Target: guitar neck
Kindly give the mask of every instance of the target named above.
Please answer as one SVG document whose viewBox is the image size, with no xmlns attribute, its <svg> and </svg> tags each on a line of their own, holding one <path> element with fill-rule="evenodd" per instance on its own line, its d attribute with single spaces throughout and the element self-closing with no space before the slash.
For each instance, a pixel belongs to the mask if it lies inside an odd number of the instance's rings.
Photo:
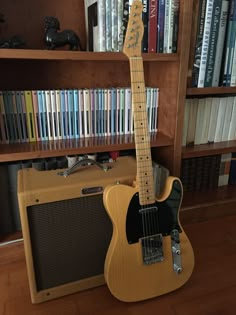
<svg viewBox="0 0 236 315">
<path fill-rule="evenodd" d="M 137 163 L 137 180 L 139 187 L 139 200 L 141 205 L 146 205 L 151 204 L 155 202 L 155 198 L 153 180 L 153 174 L 151 153 L 150 144 L 150 138 L 148 126 L 145 85 L 144 77 L 143 64 L 143 60 L 141 56 L 139 57 L 132 57 L 129 59 L 130 65 L 131 80 L 132 98 L 132 107 L 134 122 L 134 127 L 135 143 Z"/>
</svg>

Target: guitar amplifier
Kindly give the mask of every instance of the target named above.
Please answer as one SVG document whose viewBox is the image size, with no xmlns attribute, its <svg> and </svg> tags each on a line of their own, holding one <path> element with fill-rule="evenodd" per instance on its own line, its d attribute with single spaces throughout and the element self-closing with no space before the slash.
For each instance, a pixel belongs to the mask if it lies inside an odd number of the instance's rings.
<svg viewBox="0 0 236 315">
<path fill-rule="evenodd" d="M 105 172 L 94 165 L 83 166 L 67 177 L 58 176 L 58 170 L 48 171 L 38 171 L 34 169 L 23 169 L 18 172 L 18 196 L 28 277 L 32 303 L 38 303 L 89 288 L 104 284 L 103 270 L 106 253 L 112 234 L 112 224 L 103 205 L 103 190 L 107 185 L 119 183 L 131 185 L 136 178 L 136 160 L 132 157 L 119 157 L 117 161 L 110 164 L 111 168 Z"/>
</svg>

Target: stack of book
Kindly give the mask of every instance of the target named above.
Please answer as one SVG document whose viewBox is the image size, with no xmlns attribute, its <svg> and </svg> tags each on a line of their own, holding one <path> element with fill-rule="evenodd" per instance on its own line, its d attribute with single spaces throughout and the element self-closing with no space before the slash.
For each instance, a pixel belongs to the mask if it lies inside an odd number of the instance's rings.
<svg viewBox="0 0 236 315">
<path fill-rule="evenodd" d="M 199 11 L 195 46 L 195 51 L 192 78 L 192 85 L 195 87 L 215 87 L 220 85 L 227 86 L 236 86 L 236 53 L 235 49 L 236 41 L 236 4 L 235 0 L 200 0 L 198 11 Z"/>
<path fill-rule="evenodd" d="M 185 191 L 203 191 L 221 186 L 224 186 L 229 184 L 234 185 L 236 184 L 236 156 L 235 152 L 233 153 L 224 153 L 226 154 L 199 157 L 184 159 L 182 163 L 181 178 L 184 190 Z"/>
<path fill-rule="evenodd" d="M 226 97 L 218 97 L 196 98 L 192 98 L 186 99 L 185 108 L 184 119 L 183 134 L 182 145 L 188 145 L 210 143 L 232 140 L 236 140 L 236 97 L 230 96 Z"/>
<path fill-rule="evenodd" d="M 87 40 L 87 50 L 92 51 L 122 51 L 128 21 L 130 8 L 134 0 L 84 0 Z M 144 26 L 144 32 L 142 44 L 142 52 L 175 53 L 177 50 L 179 15 L 179 4 L 180 0 L 140 0 L 143 5 L 142 19 Z"/>
<path fill-rule="evenodd" d="M 0 92 L 0 143 L 30 142 L 50 140 L 73 139 L 77 138 L 131 134 L 134 132 L 132 108 L 131 88 L 108 88 L 106 89 L 84 89 L 50 90 L 18 91 L 4 91 Z M 146 99 L 149 127 L 149 132 L 156 132 L 158 121 L 158 109 L 159 89 L 146 87 Z"/>
</svg>

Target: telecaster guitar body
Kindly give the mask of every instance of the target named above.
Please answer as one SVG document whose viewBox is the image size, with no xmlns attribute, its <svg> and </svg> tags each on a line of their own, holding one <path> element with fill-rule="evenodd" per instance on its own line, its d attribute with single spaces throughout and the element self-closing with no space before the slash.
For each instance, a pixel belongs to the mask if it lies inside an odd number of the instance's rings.
<svg viewBox="0 0 236 315">
<path fill-rule="evenodd" d="M 184 231 L 179 222 L 178 214 L 182 199 L 182 185 L 178 178 L 172 177 L 168 177 L 163 195 L 153 204 L 143 209 L 139 204 L 138 189 L 134 187 L 122 185 L 108 186 L 104 192 L 104 204 L 113 224 L 113 235 L 106 258 L 105 265 L 105 278 L 108 286 L 112 294 L 120 300 L 128 302 L 138 301 L 158 296 L 167 293 L 176 289 L 183 285 L 189 278 L 192 273 L 194 265 L 193 250 L 189 241 Z M 177 247 L 173 249 L 176 237 Z M 175 254 L 175 250 L 181 251 Z"/>
<path fill-rule="evenodd" d="M 152 160 L 150 144 L 150 138 L 148 125 L 143 63 L 141 52 L 141 42 L 143 34 L 143 26 L 141 17 L 142 11 L 142 1 L 134 1 L 132 5 L 123 50 L 129 59 L 131 79 L 132 105 L 132 110 L 134 122 L 134 129 L 137 169 L 136 187 L 131 187 L 118 184 L 105 189 L 103 197 L 105 207 L 113 223 L 113 234 L 106 258 L 104 274 L 108 286 L 113 295 L 123 301 L 138 301 L 158 296 L 176 289 L 183 285 L 189 278 L 193 270 L 194 264 L 194 254 L 190 243 L 179 221 L 179 211 L 182 199 L 182 185 L 179 179 L 175 177 L 168 177 L 163 194 L 157 200 L 154 190 Z"/>
</svg>

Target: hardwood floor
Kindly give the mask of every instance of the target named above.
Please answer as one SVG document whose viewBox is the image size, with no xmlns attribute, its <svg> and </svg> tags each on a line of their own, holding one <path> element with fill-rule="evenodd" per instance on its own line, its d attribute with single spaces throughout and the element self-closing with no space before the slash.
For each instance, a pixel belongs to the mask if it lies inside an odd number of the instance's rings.
<svg viewBox="0 0 236 315">
<path fill-rule="evenodd" d="M 89 314 L 120 315 L 144 315 L 148 314 L 177 315 L 236 315 L 236 309 L 236 216 L 228 216 L 223 218 L 187 225 L 184 228 L 192 243 L 195 253 L 195 268 L 192 276 L 188 282 L 181 288 L 166 295 L 143 302 L 133 303 L 124 303 L 117 300 L 110 294 L 106 286 L 103 286 L 64 297 L 40 304 L 31 304 L 22 242 L 5 246 L 0 249 L 0 315 L 85 315 Z"/>
</svg>

